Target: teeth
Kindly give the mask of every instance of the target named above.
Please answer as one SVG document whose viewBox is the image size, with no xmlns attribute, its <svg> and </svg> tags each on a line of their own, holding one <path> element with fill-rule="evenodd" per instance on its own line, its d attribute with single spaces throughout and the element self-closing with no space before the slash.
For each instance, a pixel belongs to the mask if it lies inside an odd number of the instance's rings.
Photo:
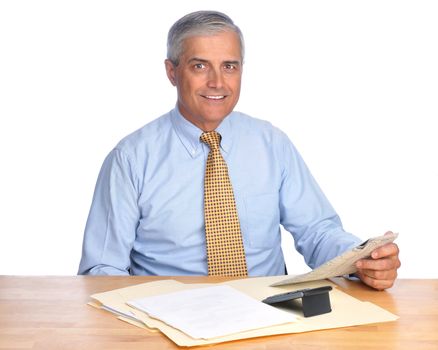
<svg viewBox="0 0 438 350">
<path fill-rule="evenodd" d="M 205 96 L 206 98 L 211 99 L 217 100 L 222 99 L 225 97 L 223 96 Z"/>
</svg>

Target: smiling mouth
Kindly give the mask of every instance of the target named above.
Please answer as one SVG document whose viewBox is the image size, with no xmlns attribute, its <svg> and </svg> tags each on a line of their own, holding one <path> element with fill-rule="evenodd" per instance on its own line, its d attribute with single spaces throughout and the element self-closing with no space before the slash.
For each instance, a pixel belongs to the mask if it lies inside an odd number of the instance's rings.
<svg viewBox="0 0 438 350">
<path fill-rule="evenodd" d="M 201 96 L 209 100 L 221 100 L 225 99 L 226 96 L 224 95 L 203 95 Z"/>
</svg>

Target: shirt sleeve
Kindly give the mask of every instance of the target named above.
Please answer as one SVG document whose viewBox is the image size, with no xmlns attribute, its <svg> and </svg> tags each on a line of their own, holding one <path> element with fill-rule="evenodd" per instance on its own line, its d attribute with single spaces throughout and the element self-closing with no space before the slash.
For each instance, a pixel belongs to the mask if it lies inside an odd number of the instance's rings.
<svg viewBox="0 0 438 350">
<path fill-rule="evenodd" d="M 85 230 L 81 260 L 78 273 L 96 275 L 130 275 L 130 253 L 135 239 L 139 218 L 137 180 L 136 182 L 134 167 L 125 153 L 116 148 L 108 155 L 103 164 L 98 178 L 90 211 Z"/>
<path fill-rule="evenodd" d="M 319 266 L 360 243 L 361 239 L 345 231 L 342 226 L 341 220 L 318 185 L 299 153 L 285 134 L 281 133 L 283 142 L 282 149 L 284 167 L 282 171 L 282 181 L 280 191 L 280 221 L 284 228 L 293 235 L 296 250 L 303 256 L 308 266 L 314 268 Z"/>
</svg>

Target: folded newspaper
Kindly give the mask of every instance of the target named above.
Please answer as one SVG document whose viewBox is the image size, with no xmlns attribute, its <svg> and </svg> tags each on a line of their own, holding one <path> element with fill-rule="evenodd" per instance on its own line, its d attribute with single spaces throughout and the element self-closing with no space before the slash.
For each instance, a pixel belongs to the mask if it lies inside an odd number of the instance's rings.
<svg viewBox="0 0 438 350">
<path fill-rule="evenodd" d="M 340 255 L 311 271 L 307 273 L 291 277 L 273 284 L 270 286 L 279 286 L 298 283 L 318 280 L 351 274 L 357 271 L 355 264 L 358 260 L 365 258 L 370 257 L 372 251 L 379 247 L 392 242 L 397 238 L 398 234 L 396 233 L 392 233 L 370 239 L 356 247 Z"/>
</svg>

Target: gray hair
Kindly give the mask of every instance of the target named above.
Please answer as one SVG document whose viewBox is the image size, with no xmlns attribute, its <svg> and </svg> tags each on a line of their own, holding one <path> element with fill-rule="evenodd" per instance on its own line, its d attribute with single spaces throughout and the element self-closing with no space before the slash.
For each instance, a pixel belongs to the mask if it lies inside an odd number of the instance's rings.
<svg viewBox="0 0 438 350">
<path fill-rule="evenodd" d="M 223 13 L 215 11 L 197 11 L 186 15 L 173 24 L 168 33 L 167 46 L 167 57 L 176 67 L 179 63 L 180 55 L 182 54 L 183 48 L 184 40 L 190 37 L 198 35 L 212 35 L 226 31 L 233 31 L 238 35 L 240 43 L 242 62 L 244 57 L 244 42 L 243 35 L 239 28 L 228 16 Z"/>
</svg>

